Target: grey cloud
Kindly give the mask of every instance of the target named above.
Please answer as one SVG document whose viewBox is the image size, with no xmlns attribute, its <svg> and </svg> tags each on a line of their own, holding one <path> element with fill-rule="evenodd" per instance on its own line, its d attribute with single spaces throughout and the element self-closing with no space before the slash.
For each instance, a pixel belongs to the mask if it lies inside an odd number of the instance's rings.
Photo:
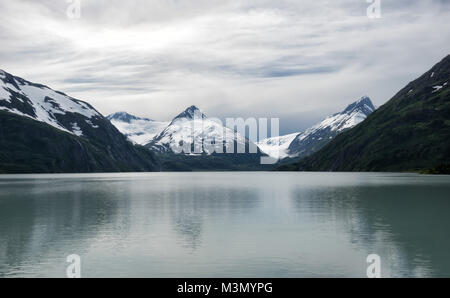
<svg viewBox="0 0 450 298">
<path fill-rule="evenodd" d="M 0 24 L 0 68 L 36 82 L 42 83 L 81 99 L 88 100 L 104 114 L 122 110 L 159 120 L 169 119 L 187 106 L 195 103 L 211 116 L 280 117 L 283 132 L 297 131 L 346 106 L 350 102 L 365 94 L 370 95 L 378 106 L 384 103 L 408 82 L 422 73 L 447 54 L 450 35 L 450 1 L 426 0 L 381 0 L 383 18 L 378 20 L 369 19 L 365 16 L 367 5 L 366 0 L 316 1 L 282 0 L 237 1 L 209 0 L 183 1 L 174 0 L 132 1 L 100 0 L 94 1 L 82 0 L 82 19 L 72 21 L 66 17 L 67 2 L 58 0 L 17 0 L 0 2 L 2 17 Z"/>
</svg>

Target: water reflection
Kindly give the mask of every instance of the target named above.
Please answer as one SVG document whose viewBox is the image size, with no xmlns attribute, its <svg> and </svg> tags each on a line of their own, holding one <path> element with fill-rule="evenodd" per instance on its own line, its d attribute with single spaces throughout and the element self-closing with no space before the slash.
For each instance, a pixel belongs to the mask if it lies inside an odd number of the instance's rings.
<svg viewBox="0 0 450 298">
<path fill-rule="evenodd" d="M 20 270 L 21 264 L 26 263 L 32 263 L 37 260 L 45 260 L 48 256 L 60 253 L 61 270 L 63 270 L 65 255 L 74 249 L 81 253 L 87 249 L 78 244 L 95 238 L 99 230 L 117 216 L 116 211 L 120 208 L 117 201 L 113 200 L 102 190 L 94 185 L 88 189 L 83 182 L 71 181 L 51 181 L 31 180 L 26 182 L 11 180 L 6 183 L 2 183 L 0 195 L 0 262 L 3 266 L 0 274 L 9 273 L 3 268 L 8 267 Z"/>
<path fill-rule="evenodd" d="M 218 218 L 225 213 L 230 212 L 233 216 L 238 212 L 249 212 L 255 208 L 258 201 L 257 195 L 253 189 L 243 186 L 232 189 L 218 185 L 208 185 L 207 187 L 196 184 L 185 185 L 163 190 L 170 205 L 171 217 L 175 231 L 180 235 L 184 246 L 188 247 L 194 250 L 201 244 L 201 234 L 204 221 L 211 219 Z"/>
<path fill-rule="evenodd" d="M 364 277 L 366 268 L 365 257 L 370 253 L 378 253 L 383 259 L 383 276 L 450 276 L 450 258 L 445 257 L 450 247 L 450 234 L 445 231 L 450 226 L 448 194 L 450 190 L 450 178 L 392 174 L 270 173 L 156 173 L 146 174 L 51 175 L 0 177 L 0 276 L 39 276 L 64 277 L 67 255 L 76 253 L 82 256 L 84 277 L 212 277 Z"/>
<path fill-rule="evenodd" d="M 400 181 L 394 185 L 390 183 L 383 185 L 368 185 L 364 182 L 360 185 L 348 185 L 309 189 L 299 188 L 294 190 L 292 196 L 297 210 L 302 213 L 306 209 L 311 213 L 316 214 L 317 222 L 333 222 L 344 232 L 349 234 L 351 243 L 358 249 L 379 254 L 384 260 L 385 276 L 407 277 L 412 276 L 431 276 L 446 277 L 450 276 L 450 258 L 446 255 L 450 248 L 450 234 L 447 230 L 450 225 L 450 218 L 447 214 L 450 210 L 450 202 L 448 198 L 450 187 L 449 183 L 438 183 L 432 186 L 422 183 L 416 184 L 413 178 L 412 181 Z"/>
</svg>

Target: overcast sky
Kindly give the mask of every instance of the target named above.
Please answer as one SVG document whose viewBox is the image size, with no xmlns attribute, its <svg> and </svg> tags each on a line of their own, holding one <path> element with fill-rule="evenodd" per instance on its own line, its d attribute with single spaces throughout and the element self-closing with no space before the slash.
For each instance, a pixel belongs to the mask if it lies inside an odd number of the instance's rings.
<svg viewBox="0 0 450 298">
<path fill-rule="evenodd" d="M 377 106 L 388 100 L 407 83 L 426 71 L 450 52 L 450 1 L 426 0 L 381 0 L 381 19 L 368 19 L 366 11 L 369 4 L 364 0 L 254 0 L 250 1 L 236 0 L 81 0 L 81 17 L 77 19 L 68 18 L 66 11 L 69 5 L 66 0 L 0 0 L 0 68 L 15 75 L 46 85 L 92 104 L 104 115 L 117 111 L 124 111 L 158 120 L 170 119 L 188 106 L 195 104 L 211 117 L 279 117 L 283 133 L 299 131 L 315 123 L 328 114 L 344 109 L 346 105 L 364 95 L 369 95 Z"/>
</svg>

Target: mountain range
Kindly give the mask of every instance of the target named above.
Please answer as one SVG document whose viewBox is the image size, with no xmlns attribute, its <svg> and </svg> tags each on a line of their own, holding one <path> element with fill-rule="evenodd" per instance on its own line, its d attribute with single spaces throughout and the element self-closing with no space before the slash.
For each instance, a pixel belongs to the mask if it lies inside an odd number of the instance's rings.
<svg viewBox="0 0 450 298">
<path fill-rule="evenodd" d="M 166 122 L 157 122 L 149 119 L 137 117 L 127 113 L 115 113 L 107 116 L 118 129 L 132 140 L 143 145 L 156 154 L 161 164 L 161 170 L 178 170 L 182 171 L 201 170 L 254 170 L 261 169 L 260 160 L 263 155 L 257 145 L 235 131 L 225 126 L 217 119 L 208 118 L 197 106 L 190 106 L 171 120 Z M 245 149 L 244 153 L 237 153 L 238 145 Z M 179 152 L 174 152 L 174 148 L 179 148 Z M 207 141 L 210 146 L 205 145 Z M 251 154 L 250 149 L 254 150 Z"/>
<path fill-rule="evenodd" d="M 227 127 L 215 119 L 209 119 L 197 106 L 191 106 L 169 121 L 159 122 L 146 118 L 139 117 L 123 112 L 115 113 L 107 116 L 116 127 L 131 140 L 148 148 L 156 154 L 165 166 L 161 169 L 178 169 L 182 170 L 203 169 L 268 169 L 260 166 L 260 158 L 264 153 L 276 160 L 286 158 L 303 158 L 317 151 L 334 138 L 338 134 L 353 127 L 362 121 L 376 109 L 369 98 L 365 96 L 348 106 L 344 111 L 333 114 L 304 132 L 265 139 L 257 143 L 250 142 L 246 137 Z M 238 145 L 242 146 L 248 153 L 250 148 L 257 150 L 257 154 L 217 154 L 209 148 L 204 147 L 195 148 L 193 144 L 202 144 L 204 140 L 218 140 L 224 144 L 222 152 L 227 152 L 226 144 L 232 144 L 236 153 Z M 187 152 L 174 152 L 173 148 L 180 144 L 189 144 Z"/>
<path fill-rule="evenodd" d="M 449 86 L 450 78 L 450 54 L 421 76 L 408 84 L 386 103 L 374 112 L 363 122 L 354 128 L 343 133 L 316 153 L 296 163 L 281 167 L 282 170 L 321 171 L 409 171 L 432 173 L 450 173 L 450 90 Z"/>
<path fill-rule="evenodd" d="M 126 171 L 259 170 L 268 170 L 273 168 L 259 164 L 262 158 L 269 156 L 282 159 L 278 170 L 323 171 L 418 171 L 430 173 L 450 172 L 450 92 L 448 86 L 450 78 L 450 54 L 420 77 L 410 83 L 379 109 L 375 109 L 369 97 L 365 96 L 348 106 L 341 112 L 333 114 L 305 131 L 278 137 L 271 137 L 255 143 L 217 119 L 207 117 L 197 106 L 190 106 L 170 121 L 156 121 L 131 115 L 125 112 L 118 112 L 105 117 L 89 104 L 43 85 L 34 83 L 0 70 L 0 173 L 120 172 Z M 239 152 L 238 148 L 244 148 L 244 152 Z"/>
</svg>

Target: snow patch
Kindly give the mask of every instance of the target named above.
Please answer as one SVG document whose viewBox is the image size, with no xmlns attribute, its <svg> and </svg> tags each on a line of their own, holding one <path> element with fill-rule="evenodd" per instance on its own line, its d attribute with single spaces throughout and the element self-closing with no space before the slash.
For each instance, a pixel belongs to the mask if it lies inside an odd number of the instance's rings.
<svg viewBox="0 0 450 298">
<path fill-rule="evenodd" d="M 332 131 L 337 131 L 339 132 L 352 127 L 358 124 L 364 120 L 367 116 L 367 115 L 358 110 L 353 110 L 350 114 L 344 113 L 338 113 L 328 117 L 324 120 L 318 124 L 309 129 L 305 133 L 306 135 L 310 135 L 314 133 L 319 130 L 328 129 Z"/>
<path fill-rule="evenodd" d="M 10 94 L 4 87 L 0 87 L 0 100 L 6 101 L 10 103 L 11 103 Z"/>
<path fill-rule="evenodd" d="M 9 108 L 1 106 L 0 105 L 0 110 L 2 110 L 18 115 L 25 117 L 26 117 L 35 121 L 41 122 L 43 122 L 27 114 L 23 113 L 18 110 L 13 108 Z M 74 133 L 68 130 L 63 127 L 55 127 L 58 128 L 58 129 L 68 133 L 72 134 Z"/>
<path fill-rule="evenodd" d="M 92 109 L 88 109 L 86 105 L 82 102 L 76 101 L 75 99 L 65 96 L 47 88 L 40 88 L 28 85 L 22 85 L 21 91 L 33 102 L 34 106 L 40 106 L 45 110 L 42 112 L 46 113 L 50 112 L 54 114 L 66 114 L 67 112 L 76 113 L 80 114 L 88 118 L 100 115 L 96 111 Z"/>
<path fill-rule="evenodd" d="M 29 115 L 23 113 L 17 110 L 18 109 L 3 107 L 5 106 L 0 106 L 0 110 L 2 110 L 15 114 L 22 116 L 27 117 L 31 119 L 35 120 L 37 120 Z"/>
<path fill-rule="evenodd" d="M 36 116 L 34 117 L 27 115 L 26 116 L 35 120 L 46 123 L 56 128 L 76 135 L 80 134 L 79 130 L 75 128 L 73 132 L 65 127 L 56 119 L 55 114 L 65 115 L 68 113 L 77 113 L 89 119 L 97 116 L 101 118 L 101 115 L 87 104 L 57 92 L 47 87 L 42 86 L 40 87 L 35 86 L 25 81 L 21 81 L 20 84 L 16 81 L 19 85 L 19 89 L 14 86 L 14 85 L 0 81 L 0 102 L 5 101 L 11 103 L 11 92 L 15 92 L 27 98 L 30 102 L 25 102 L 16 96 L 16 99 L 30 105 Z M 2 107 L 2 110 L 8 110 L 18 115 L 25 116 L 25 113 L 20 112 L 17 108 L 10 108 Z"/>
<path fill-rule="evenodd" d="M 75 123 L 71 123 L 72 128 L 72 132 L 77 136 L 82 136 L 83 134 L 82 130 L 81 129 L 76 122 Z"/>
<path fill-rule="evenodd" d="M 370 113 L 374 111 L 373 107 L 369 105 L 370 101 L 369 97 L 363 97 L 348 107 L 354 107 L 351 109 L 347 108 L 342 112 L 329 116 L 321 122 L 301 133 L 292 134 L 280 137 L 266 139 L 258 143 L 258 145 L 263 152 L 274 158 L 279 158 L 294 157 L 298 155 L 298 152 L 291 152 L 290 146 L 294 141 L 299 144 L 305 141 L 310 142 L 311 140 L 320 141 L 325 138 L 329 139 L 345 130 L 353 127 L 365 120 Z"/>
<path fill-rule="evenodd" d="M 84 121 L 92 127 L 95 128 L 99 128 L 99 126 L 97 125 L 95 125 L 91 122 L 93 121 L 87 120 Z"/>
<path fill-rule="evenodd" d="M 438 86 L 433 86 L 434 90 L 433 89 L 432 93 L 438 92 L 441 88 L 442 90 L 443 86 L 437 85 Z"/>
<path fill-rule="evenodd" d="M 0 100 L 3 100 L 8 102 L 11 103 L 11 91 L 13 91 L 15 92 L 23 95 L 24 94 L 13 85 L 9 83 L 4 83 L 2 80 L 0 83 Z M 23 100 L 19 98 L 16 98 L 20 101 L 23 102 Z"/>
<path fill-rule="evenodd" d="M 209 119 L 195 107 L 192 106 L 178 116 L 158 135 L 153 139 L 152 143 L 154 149 L 162 151 L 169 150 L 174 147 L 179 147 L 180 144 L 221 144 L 219 143 L 234 144 L 235 142 L 240 146 L 244 146 L 249 142 L 246 138 L 233 130 L 225 126 L 220 122 L 213 119 Z M 203 153 L 210 155 L 214 152 L 216 146 L 207 146 L 202 148 Z"/>
</svg>

